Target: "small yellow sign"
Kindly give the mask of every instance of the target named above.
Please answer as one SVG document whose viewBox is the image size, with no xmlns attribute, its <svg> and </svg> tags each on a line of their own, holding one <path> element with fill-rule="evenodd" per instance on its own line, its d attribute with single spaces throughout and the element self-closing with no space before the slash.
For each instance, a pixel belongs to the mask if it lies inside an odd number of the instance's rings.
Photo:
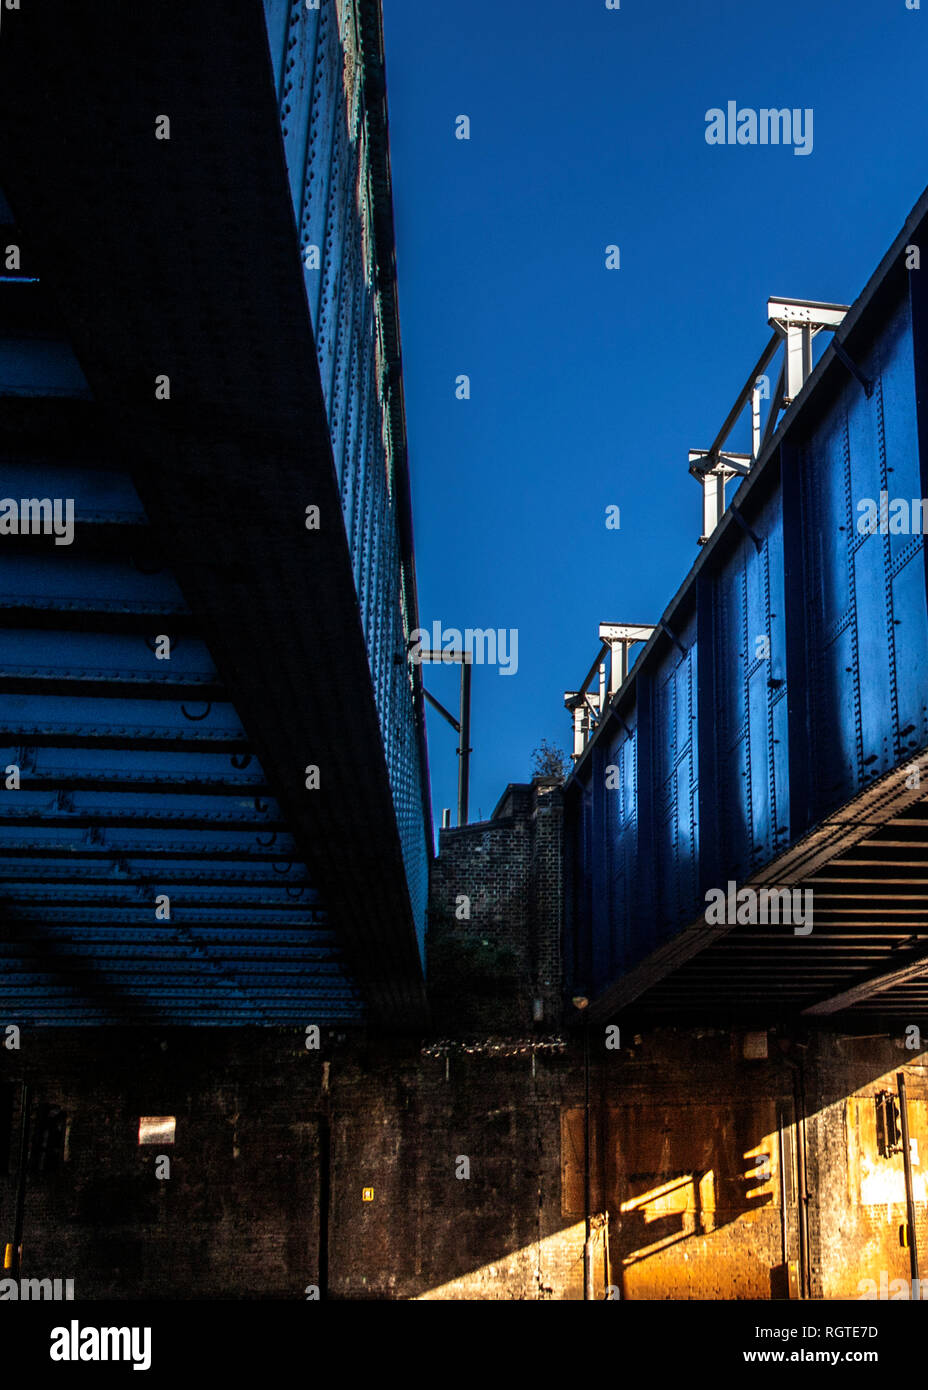
<svg viewBox="0 0 928 1390">
<path fill-rule="evenodd" d="M 371 1187 L 364 1187 L 362 1190 L 362 1201 L 367 1202 L 372 1202 L 374 1198 L 374 1189 Z"/>
</svg>

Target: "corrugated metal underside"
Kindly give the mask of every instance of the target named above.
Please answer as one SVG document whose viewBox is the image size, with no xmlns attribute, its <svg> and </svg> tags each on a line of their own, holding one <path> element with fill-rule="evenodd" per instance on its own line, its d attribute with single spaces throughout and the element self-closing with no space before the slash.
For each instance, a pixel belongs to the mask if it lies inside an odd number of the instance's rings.
<svg viewBox="0 0 928 1390">
<path fill-rule="evenodd" d="M 807 1026 L 834 1020 L 850 1031 L 915 1024 L 925 1029 L 928 1009 L 928 798 L 910 800 L 893 816 L 887 809 L 893 787 L 883 785 L 884 798 L 861 799 L 841 822 L 835 821 L 804 845 L 804 863 L 792 880 L 785 865 L 763 876 L 771 883 L 793 882 L 813 893 L 812 932 L 802 936 L 783 923 L 740 925 L 727 932 L 701 935 L 702 947 L 681 965 L 668 955 L 660 966 L 654 961 L 653 985 L 642 972 L 629 994 L 628 1015 L 663 1021 L 727 1020 L 758 1024 L 800 1018 Z M 849 841 L 848 847 L 835 854 L 835 845 Z"/>
<path fill-rule="evenodd" d="M 418 1026 L 424 1009 L 422 969 L 306 301 L 262 6 L 168 3 L 127 11 L 123 4 L 49 0 L 4 25 L 0 70 L 4 132 L 0 179 L 98 407 L 106 457 L 132 482 L 113 511 L 95 437 L 83 449 L 89 465 L 67 483 L 82 499 L 74 544 L 54 555 L 46 538 L 16 541 L 15 571 L 28 594 L 5 665 L 4 743 L 24 757 L 23 789 L 2 825 L 15 933 L 27 922 L 36 953 L 19 986 L 33 989 L 34 1017 L 60 1022 L 79 993 L 88 1006 L 83 1020 L 160 1018 L 176 1022 L 314 1022 L 357 1015 L 357 1002 L 319 909 L 318 891 L 340 951 L 374 1018 L 389 1026 Z M 174 658 L 152 674 L 143 643 L 162 632 L 181 638 Z M 172 890 L 172 922 L 153 922 L 152 898 Z M 74 420 L 57 425 L 63 459 L 74 459 Z M 157 964 L 162 993 L 149 1009 L 143 979 Z M 24 428 L 46 443 L 48 401 Z M 61 994 L 51 980 L 68 952 L 72 981 Z M 95 930 L 94 949 L 72 949 L 77 925 Z M 170 376 L 171 400 L 155 401 L 155 377 Z M 170 116 L 171 141 L 155 140 L 155 118 Z M 321 508 L 321 530 L 304 526 L 309 503 Z M 320 768 L 320 788 L 306 788 L 308 765 Z M 114 914 L 134 914 L 119 941 Z"/>
<path fill-rule="evenodd" d="M 169 573 L 132 485 L 92 426 L 98 409 L 86 400 L 2 400 L 2 493 L 16 500 L 34 495 L 37 476 L 49 493 L 75 500 L 74 541 L 60 546 L 50 535 L 5 535 L 0 544 L 0 992 L 0 1017 L 24 1025 L 161 1023 L 215 1025 L 357 1021 L 364 1010 L 293 837 L 183 596 Z M 95 467 L 74 465 L 75 453 L 95 455 Z"/>
</svg>

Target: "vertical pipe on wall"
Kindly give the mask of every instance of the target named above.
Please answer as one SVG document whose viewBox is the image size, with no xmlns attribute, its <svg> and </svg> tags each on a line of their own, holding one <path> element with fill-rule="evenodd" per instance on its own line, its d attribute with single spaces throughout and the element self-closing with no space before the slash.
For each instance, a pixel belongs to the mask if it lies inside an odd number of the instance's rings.
<svg viewBox="0 0 928 1390">
<path fill-rule="evenodd" d="M 784 1060 L 793 1073 L 796 1178 L 797 1184 L 799 1239 L 799 1299 L 811 1298 L 811 1270 L 808 1213 L 807 1159 L 805 1137 L 805 1109 L 804 1076 L 801 1058 L 798 1062 L 785 1055 Z"/>
<path fill-rule="evenodd" d="M 607 1126 L 609 1122 L 609 1113 L 606 1096 L 606 1072 L 603 1055 L 601 1052 L 599 1064 L 597 1155 L 603 1246 L 603 1296 L 607 1299 L 611 1298 L 612 1278 L 609 1238 L 609 1195 L 610 1191 L 607 1158 Z"/>
<path fill-rule="evenodd" d="M 916 1218 L 907 1104 L 906 1080 L 904 1072 L 898 1072 L 897 1079 L 903 1153 L 907 1215 L 908 1243 L 911 1278 L 910 1299 L 918 1300 L 920 1292 L 918 1251 L 917 1247 Z"/>
<path fill-rule="evenodd" d="M 18 1278 L 21 1272 L 28 1155 L 31 1101 L 31 1092 L 28 1083 L 22 1082 L 20 1141 L 17 1174 L 17 1182 L 12 1249 L 12 1277 Z"/>
<path fill-rule="evenodd" d="M 780 1204 L 781 1248 L 781 1261 L 788 1280 L 789 1252 L 788 1210 L 789 1194 L 787 1180 L 787 1168 L 788 1156 L 786 1126 L 786 1118 L 783 1110 L 778 1107 L 778 1144 Z"/>
<path fill-rule="evenodd" d="M 808 1196 L 805 1130 L 806 1123 L 803 1068 L 801 1061 L 794 1064 L 794 1083 L 796 1126 L 796 1142 L 800 1255 L 800 1297 L 804 1299 L 811 1298 L 811 1275 L 808 1220 Z"/>
<path fill-rule="evenodd" d="M 591 1133 L 589 1017 L 584 1016 L 583 1025 L 584 1069 L 584 1194 L 585 1234 L 583 1257 L 583 1285 L 585 1302 L 594 1298 L 593 1287 L 591 1208 Z"/>
<path fill-rule="evenodd" d="M 329 1215 L 331 1180 L 330 1128 L 328 1114 L 320 1115 L 318 1129 L 319 1167 L 318 1262 L 319 1299 L 325 1299 L 328 1295 L 329 1271 Z"/>
</svg>

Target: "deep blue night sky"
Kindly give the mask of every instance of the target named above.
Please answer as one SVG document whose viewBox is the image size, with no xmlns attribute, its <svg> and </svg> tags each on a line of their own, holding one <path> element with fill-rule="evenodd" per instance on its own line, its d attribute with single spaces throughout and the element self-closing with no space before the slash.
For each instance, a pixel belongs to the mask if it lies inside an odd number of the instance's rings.
<svg viewBox="0 0 928 1390">
<path fill-rule="evenodd" d="M 772 295 L 852 303 L 928 181 L 925 90 L 928 77 L 928 7 L 908 11 L 904 0 L 786 0 L 772 7 L 725 0 L 626 0 L 613 12 L 600 0 L 430 0 L 384 0 L 399 288 L 421 616 L 423 626 L 518 628 L 518 672 L 475 669 L 471 820 L 488 816 L 507 782 L 530 776 L 532 748 L 544 737 L 571 748 L 563 691 L 578 686 L 596 653 L 599 621 L 655 623 L 698 553 L 700 488 L 687 474 L 687 449 L 709 445 L 768 336 L 765 300 Z M 706 144 L 706 112 L 731 100 L 743 107 L 813 108 L 813 145 L 806 157 L 787 147 Z M 456 799 L 455 734 L 432 712 L 428 714 L 435 818 Z M 447 704 L 456 704 L 457 670 L 425 667 L 427 686 Z M 455 379 L 463 372 L 471 378 L 471 400 L 455 399 Z M 604 268 L 608 244 L 620 246 L 621 269 Z M 609 503 L 621 507 L 621 530 L 604 525 Z M 455 117 L 471 120 L 471 140 L 455 139 Z"/>
</svg>

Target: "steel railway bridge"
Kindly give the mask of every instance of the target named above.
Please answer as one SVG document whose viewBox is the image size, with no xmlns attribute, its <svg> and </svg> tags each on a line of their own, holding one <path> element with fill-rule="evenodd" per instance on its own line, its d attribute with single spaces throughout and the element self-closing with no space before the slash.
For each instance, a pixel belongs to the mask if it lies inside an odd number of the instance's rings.
<svg viewBox="0 0 928 1390">
<path fill-rule="evenodd" d="M 384 1026 L 415 1026 L 425 1016 L 422 954 L 431 834 L 420 673 L 406 661 L 407 635 L 417 624 L 379 4 L 371 3 L 123 3 L 45 2 L 3 14 L 0 55 L 3 138 L 0 162 L 0 492 L 8 503 L 0 532 L 0 1017 L 24 1024 L 320 1024 L 372 1020 Z M 45 528 L 31 500 L 73 506 L 72 541 Z"/>
<path fill-rule="evenodd" d="M 566 694 L 575 729 L 575 767 L 567 787 L 567 961 L 574 994 L 589 997 L 591 1019 L 638 1013 L 665 1022 L 838 1018 L 844 1027 L 925 1022 L 928 997 L 928 613 L 926 605 L 928 500 L 928 281 L 919 264 L 928 249 L 928 200 L 925 193 L 853 306 L 780 299 L 767 304 L 772 336 L 711 446 L 689 452 L 690 470 L 703 486 L 704 527 L 698 559 L 656 625 L 602 624 L 600 650 L 582 687 Z M 707 896 L 721 889 L 734 905 L 744 887 L 812 890 L 813 930 L 799 934 L 781 921 L 706 921 Z M 739 416 L 750 417 L 752 450 L 736 454 L 725 447 Z M 725 485 L 736 478 L 740 485 L 726 510 Z M 644 641 L 629 672 L 629 650 Z M 814 364 L 814 337 L 826 346 Z M 766 371 L 781 356 L 779 376 Z"/>
</svg>

